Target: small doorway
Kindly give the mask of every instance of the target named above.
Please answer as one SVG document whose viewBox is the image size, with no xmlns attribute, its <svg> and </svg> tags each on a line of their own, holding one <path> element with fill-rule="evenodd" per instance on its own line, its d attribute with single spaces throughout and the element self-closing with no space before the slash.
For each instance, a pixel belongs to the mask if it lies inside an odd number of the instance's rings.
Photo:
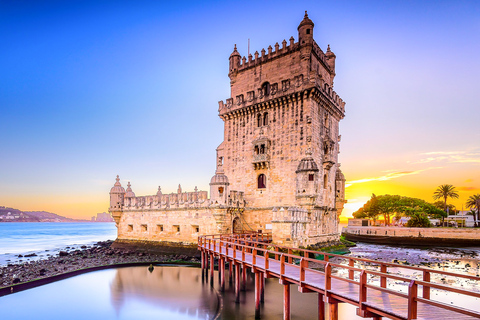
<svg viewBox="0 0 480 320">
<path fill-rule="evenodd" d="M 239 217 L 235 217 L 233 221 L 233 229 L 232 227 L 233 233 L 241 233 L 243 232 L 243 228 Z"/>
</svg>

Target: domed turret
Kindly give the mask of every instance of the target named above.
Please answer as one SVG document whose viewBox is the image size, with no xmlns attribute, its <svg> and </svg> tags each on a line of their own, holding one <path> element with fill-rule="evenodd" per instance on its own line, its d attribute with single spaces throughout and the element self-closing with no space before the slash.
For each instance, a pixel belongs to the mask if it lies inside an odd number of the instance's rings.
<svg viewBox="0 0 480 320">
<path fill-rule="evenodd" d="M 229 59 L 229 74 L 235 70 L 238 70 L 238 68 L 240 64 L 241 56 L 238 52 L 235 43 L 234 50 L 230 56 Z"/>
<path fill-rule="evenodd" d="M 120 182 L 119 181 L 119 175 L 117 175 L 115 184 L 114 185 L 111 189 L 110 192 L 110 194 L 115 193 L 125 193 L 125 189 L 122 187 Z"/>
<path fill-rule="evenodd" d="M 297 29 L 298 31 L 299 37 L 299 41 L 300 45 L 308 44 L 312 44 L 313 42 L 313 33 L 314 23 L 310 20 L 308 16 L 307 11 L 305 11 L 305 15 L 304 18 L 299 25 Z"/>
<path fill-rule="evenodd" d="M 318 174 L 319 170 L 317 165 L 312 156 L 312 152 L 309 148 L 306 152 L 306 157 L 300 160 L 299 164 L 296 171 L 296 180 L 297 198 L 306 198 L 310 199 L 315 197 L 318 193 Z"/>
<path fill-rule="evenodd" d="M 225 175 L 221 173 L 217 173 L 211 178 L 210 185 L 215 184 L 213 185 L 225 184 L 229 184 L 228 177 Z"/>
<path fill-rule="evenodd" d="M 333 74 L 335 74 L 335 63 L 336 55 L 331 51 L 330 46 L 331 45 L 328 45 L 326 54 L 327 62 Z"/>
<path fill-rule="evenodd" d="M 110 193 L 110 207 L 113 208 L 121 208 L 123 205 L 124 198 L 125 194 L 125 190 L 121 185 L 120 180 L 118 175 L 117 175 L 115 185 L 111 188 Z"/>
<path fill-rule="evenodd" d="M 132 191 L 130 182 L 128 182 L 125 196 L 126 198 L 130 198 L 135 197 L 135 193 Z"/>
<path fill-rule="evenodd" d="M 211 178 L 210 185 L 210 197 L 213 204 L 218 204 L 225 205 L 227 202 L 227 198 L 229 182 L 228 178 L 222 171 L 218 172 Z"/>
</svg>

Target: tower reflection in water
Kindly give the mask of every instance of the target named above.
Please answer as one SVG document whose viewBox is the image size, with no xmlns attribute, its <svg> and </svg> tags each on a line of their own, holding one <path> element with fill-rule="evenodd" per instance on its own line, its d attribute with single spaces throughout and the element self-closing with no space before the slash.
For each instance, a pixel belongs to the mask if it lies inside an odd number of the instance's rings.
<svg viewBox="0 0 480 320">
<path fill-rule="evenodd" d="M 202 284 L 202 273 L 199 268 L 158 266 L 151 272 L 145 267 L 138 267 L 120 268 L 116 270 L 116 273 L 110 285 L 111 297 L 111 303 L 117 314 L 124 316 L 126 313 L 135 312 L 131 307 L 137 303 L 153 305 L 157 310 L 160 308 L 179 317 L 189 319 L 211 319 L 215 317 L 219 308 L 219 298 L 216 291 L 209 286 Z"/>
</svg>

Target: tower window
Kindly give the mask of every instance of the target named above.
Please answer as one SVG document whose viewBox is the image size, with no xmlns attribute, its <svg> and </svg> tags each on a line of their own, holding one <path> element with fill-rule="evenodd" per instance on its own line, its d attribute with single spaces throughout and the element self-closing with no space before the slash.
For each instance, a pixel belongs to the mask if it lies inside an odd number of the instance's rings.
<svg viewBox="0 0 480 320">
<path fill-rule="evenodd" d="M 157 232 L 163 232 L 164 228 L 163 230 L 163 225 L 159 225 L 161 224 L 157 225 Z"/>
<path fill-rule="evenodd" d="M 219 187 L 218 190 L 220 198 L 222 195 L 223 197 L 224 188 L 223 187 Z"/>
<path fill-rule="evenodd" d="M 257 126 L 260 127 L 262 126 L 262 115 L 260 114 L 258 114 L 257 119 Z"/>
<path fill-rule="evenodd" d="M 266 126 L 268 125 L 268 113 L 265 113 L 263 117 L 263 125 Z"/>
<path fill-rule="evenodd" d="M 268 96 L 270 93 L 270 84 L 269 82 L 265 82 L 262 86 L 262 91 L 264 95 L 264 96 Z"/>
<path fill-rule="evenodd" d="M 306 29 L 306 34 L 310 34 L 310 29 Z"/>
<path fill-rule="evenodd" d="M 266 188 L 266 176 L 264 174 L 260 174 L 258 177 L 258 189 L 262 189 Z"/>
<path fill-rule="evenodd" d="M 327 188 L 328 178 L 327 174 L 325 174 L 324 177 L 324 188 Z"/>
<path fill-rule="evenodd" d="M 147 225 L 146 224 L 142 224 L 141 227 L 141 231 L 146 232 L 147 230 Z"/>
<path fill-rule="evenodd" d="M 308 181 L 314 181 L 314 174 L 309 174 L 308 177 Z"/>
</svg>

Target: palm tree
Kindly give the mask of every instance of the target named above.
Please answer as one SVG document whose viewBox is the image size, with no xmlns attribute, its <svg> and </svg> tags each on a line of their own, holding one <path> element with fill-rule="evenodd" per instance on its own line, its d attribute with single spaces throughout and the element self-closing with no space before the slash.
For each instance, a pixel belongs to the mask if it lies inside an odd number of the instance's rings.
<svg viewBox="0 0 480 320">
<path fill-rule="evenodd" d="M 455 199 L 459 198 L 458 192 L 456 191 L 454 186 L 449 184 L 443 184 L 445 185 L 440 185 L 435 191 L 433 197 L 435 200 L 443 198 L 444 200 L 444 210 L 447 211 L 447 198 L 450 198 Z M 442 219 L 442 224 L 443 222 L 443 217 Z"/>
<path fill-rule="evenodd" d="M 478 221 L 480 218 L 480 194 L 477 194 L 470 196 L 467 200 L 466 204 L 467 208 L 475 209 L 477 210 L 477 214 L 475 220 L 475 226 L 477 226 Z"/>
</svg>

